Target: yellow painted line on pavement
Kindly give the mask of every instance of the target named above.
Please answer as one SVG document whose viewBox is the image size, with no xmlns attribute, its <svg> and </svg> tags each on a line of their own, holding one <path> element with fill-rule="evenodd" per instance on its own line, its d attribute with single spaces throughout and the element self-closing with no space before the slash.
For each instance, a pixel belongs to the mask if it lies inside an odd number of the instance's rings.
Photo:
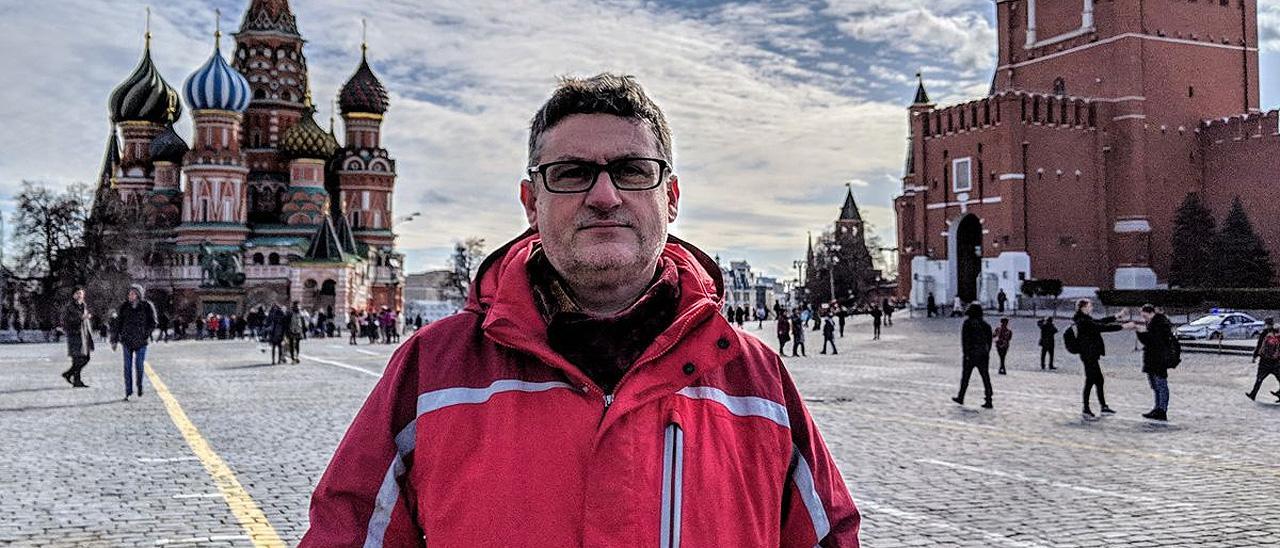
<svg viewBox="0 0 1280 548">
<path fill-rule="evenodd" d="M 258 548 L 282 548 L 286 546 L 259 507 L 240 483 L 232 470 L 214 450 L 188 417 L 178 402 L 148 362 L 145 372 L 163 402 L 171 418 L 182 434 L 185 440 L 206 470 L 228 506 L 248 535 L 254 546 Z"/>
</svg>

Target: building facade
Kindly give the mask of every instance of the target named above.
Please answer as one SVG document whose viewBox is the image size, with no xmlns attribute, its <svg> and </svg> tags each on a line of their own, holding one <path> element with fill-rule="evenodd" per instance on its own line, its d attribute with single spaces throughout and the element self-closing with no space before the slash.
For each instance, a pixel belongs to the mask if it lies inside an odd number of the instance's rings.
<svg viewBox="0 0 1280 548">
<path fill-rule="evenodd" d="M 247 8 L 229 59 L 223 57 L 220 30 L 216 33 L 211 58 L 191 74 L 179 92 L 167 83 L 150 57 L 150 33 L 141 63 L 108 100 L 112 126 L 94 208 L 94 216 L 113 209 L 144 223 L 145 255 L 121 257 L 131 278 L 143 284 L 151 298 L 187 318 L 210 313 L 235 314 L 260 305 L 299 303 L 305 309 L 328 311 L 342 319 L 349 310 L 386 307 L 400 309 L 403 300 L 402 255 L 395 250 L 392 201 L 396 178 L 395 163 L 381 143 L 381 125 L 389 104 L 387 92 L 369 66 L 363 44 L 359 66 L 338 94 L 345 135 L 340 145 L 332 117 L 327 131 L 315 121 L 303 39 L 287 0 L 252 0 Z M 194 128 L 189 145 L 172 127 L 184 111 L 190 113 Z"/>
<path fill-rule="evenodd" d="M 1091 295 L 1098 289 L 1156 288 L 1167 285 L 1175 211 L 1188 192 L 1198 192 L 1220 219 L 1238 196 L 1253 219 L 1277 219 L 1280 201 L 1266 199 L 1277 171 L 1271 160 L 1280 152 L 1277 111 L 1259 111 L 1257 0 L 1171 0 L 1155 3 L 1138 0 L 997 0 L 998 62 L 988 97 L 944 108 L 932 104 L 921 82 L 909 111 L 909 146 L 901 195 L 896 200 L 900 295 L 921 307 L 931 292 L 940 303 L 958 296 L 967 301 L 993 302 L 998 290 L 1017 296 L 1024 278 L 1061 279 L 1066 287 L 1064 296 Z M 1256 223 L 1272 254 L 1280 252 L 1280 223 Z"/>
</svg>

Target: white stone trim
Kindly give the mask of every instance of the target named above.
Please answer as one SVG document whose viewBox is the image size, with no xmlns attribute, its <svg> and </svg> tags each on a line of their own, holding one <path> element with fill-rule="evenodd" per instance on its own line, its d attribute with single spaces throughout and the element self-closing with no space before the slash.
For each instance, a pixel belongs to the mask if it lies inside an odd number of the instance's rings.
<svg viewBox="0 0 1280 548">
<path fill-rule="evenodd" d="M 1199 41 L 1154 36 L 1138 33 L 1124 33 L 1115 36 L 1028 60 L 1016 63 L 999 66 L 996 70 L 1002 70 L 1018 68 L 1082 50 L 1110 43 L 1127 38 L 1135 38 L 1187 45 L 1193 45 L 1226 49 L 1257 52 L 1259 48 L 1239 46 L 1227 44 L 1217 44 Z"/>
<path fill-rule="evenodd" d="M 1126 220 L 1117 220 L 1114 226 L 1115 233 L 1148 233 L 1152 231 L 1149 222 L 1144 219 L 1128 219 Z"/>
<path fill-rule="evenodd" d="M 938 202 L 925 205 L 927 210 L 942 209 L 952 207 L 963 207 L 971 205 L 1002 203 L 1002 196 L 995 196 L 986 198 L 949 202 Z"/>
<path fill-rule="evenodd" d="M 1130 119 L 1145 119 L 1147 118 L 1145 114 L 1127 114 L 1129 115 L 1124 115 L 1113 117 L 1111 121 L 1120 121 Z"/>
<path fill-rule="evenodd" d="M 1013 180 L 1025 180 L 1025 174 L 1019 173 L 1006 173 L 998 176 L 998 181 Z"/>
<path fill-rule="evenodd" d="M 1027 32 L 1025 49 L 1033 49 L 1065 41 L 1095 31 L 1093 17 L 1093 0 L 1083 0 L 1081 18 L 1081 26 L 1075 30 L 1042 40 L 1037 40 L 1036 25 L 1036 0 L 1027 0 Z"/>
</svg>

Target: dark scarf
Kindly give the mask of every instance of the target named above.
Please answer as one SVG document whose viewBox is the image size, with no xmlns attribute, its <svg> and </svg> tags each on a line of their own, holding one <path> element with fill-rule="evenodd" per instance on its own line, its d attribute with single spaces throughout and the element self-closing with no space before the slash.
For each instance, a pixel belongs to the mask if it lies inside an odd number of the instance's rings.
<svg viewBox="0 0 1280 548">
<path fill-rule="evenodd" d="M 631 306 L 613 315 L 598 317 L 586 314 L 576 302 L 568 285 L 553 268 L 542 249 L 537 247 L 526 265 L 533 292 L 534 300 L 547 327 L 548 342 L 551 348 L 580 369 L 605 392 L 611 394 L 623 376 L 633 363 L 674 320 L 680 296 L 677 268 L 670 259 L 660 258 L 657 269 L 649 286 Z"/>
</svg>

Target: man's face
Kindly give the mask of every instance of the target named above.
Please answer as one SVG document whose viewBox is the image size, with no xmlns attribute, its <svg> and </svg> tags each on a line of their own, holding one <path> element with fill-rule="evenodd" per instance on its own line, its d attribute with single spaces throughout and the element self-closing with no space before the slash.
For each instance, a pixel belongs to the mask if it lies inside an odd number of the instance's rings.
<svg viewBox="0 0 1280 548">
<path fill-rule="evenodd" d="M 524 180 L 521 184 L 521 200 L 531 227 L 539 232 L 543 247 L 552 266 L 571 283 L 606 284 L 626 277 L 649 276 L 666 238 L 668 224 L 677 218 L 679 193 L 678 181 L 671 175 L 667 183 L 647 191 L 622 191 L 615 187 L 608 172 L 602 172 L 590 191 L 574 194 L 558 194 L 547 191 L 541 181 Z M 653 132 L 643 123 L 608 114 L 578 114 L 567 117 L 541 136 L 539 163 L 565 160 L 578 160 L 603 164 L 616 159 L 632 157 L 661 158 Z"/>
<path fill-rule="evenodd" d="M 136 290 L 130 290 L 127 294 L 127 300 L 131 303 L 136 302 L 139 297 Z"/>
<path fill-rule="evenodd" d="M 1154 312 L 1148 312 L 1144 310 L 1140 312 L 1141 317 L 1147 322 L 1150 322 L 1154 316 Z"/>
<path fill-rule="evenodd" d="M 77 302 L 81 302 L 84 300 L 85 294 L 84 290 L 76 290 L 73 294 L 73 299 Z"/>
</svg>

